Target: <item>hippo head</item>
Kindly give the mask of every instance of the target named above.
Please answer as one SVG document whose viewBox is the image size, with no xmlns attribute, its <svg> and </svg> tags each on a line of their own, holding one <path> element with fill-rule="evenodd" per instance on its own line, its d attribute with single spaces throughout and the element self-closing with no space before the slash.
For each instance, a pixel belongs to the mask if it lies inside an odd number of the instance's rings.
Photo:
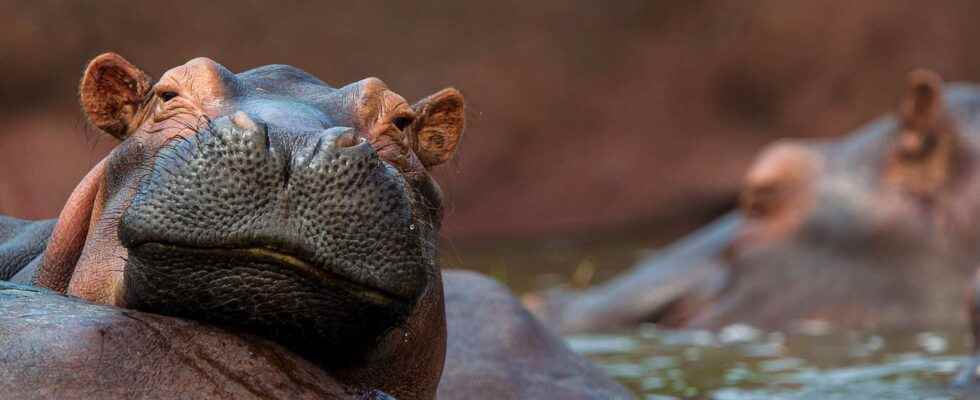
<svg viewBox="0 0 980 400">
<path fill-rule="evenodd" d="M 970 135 L 976 107 L 980 101 L 976 88 L 957 86 L 944 95 L 940 78 L 932 72 L 916 71 L 910 75 L 906 94 L 901 103 L 897 117 L 887 117 L 871 124 L 845 140 L 821 141 L 784 140 L 771 145 L 761 153 L 747 174 L 740 200 L 741 211 L 746 218 L 740 245 L 744 249 L 782 242 L 806 242 L 831 246 L 839 253 L 852 248 L 866 253 L 880 245 L 891 246 L 890 250 L 962 237 L 962 218 L 974 217 L 980 209 L 975 189 L 971 184 L 971 158 L 979 149 L 976 140 Z"/>
<path fill-rule="evenodd" d="M 980 189 L 976 161 L 980 151 L 980 88 L 964 84 L 944 85 L 934 72 L 911 72 L 897 113 L 882 118 L 845 137 L 831 140 L 782 140 L 763 150 L 745 176 L 738 210 L 653 255 L 630 272 L 576 295 L 559 289 L 540 295 L 528 295 L 525 300 L 537 314 L 564 332 L 592 331 L 650 321 L 670 326 L 698 326 L 716 328 L 740 321 L 779 330 L 802 320 L 820 320 L 839 326 L 893 328 L 962 322 L 960 289 L 980 257 L 976 244 L 980 235 Z"/>
<path fill-rule="evenodd" d="M 428 170 L 452 157 L 464 126 L 464 101 L 456 89 L 442 90 L 412 105 L 377 78 L 369 78 L 335 89 L 302 70 L 286 65 L 270 65 L 235 74 L 210 59 L 198 58 L 165 72 L 156 82 L 120 56 L 112 53 L 97 57 L 87 66 L 80 88 L 81 104 L 91 123 L 122 142 L 84 178 L 62 212 L 36 279 L 40 285 L 96 302 L 211 322 L 267 336 L 321 363 L 339 368 L 366 363 L 364 352 L 394 359 L 411 358 L 416 365 L 442 363 L 445 335 L 440 272 L 436 264 L 436 244 L 441 214 L 441 193 Z M 411 347 L 410 353 L 391 352 L 391 348 Z"/>
<path fill-rule="evenodd" d="M 730 241 L 721 257 L 736 275 L 715 314 L 728 314 L 727 322 L 747 318 L 771 326 L 788 317 L 826 319 L 849 325 L 877 325 L 881 323 L 954 321 L 960 319 L 958 307 L 948 307 L 961 293 L 957 289 L 972 267 L 979 230 L 974 222 L 980 215 L 980 181 L 976 180 L 974 160 L 980 151 L 980 89 L 960 83 L 944 89 L 938 74 L 918 70 L 909 75 L 906 92 L 896 114 L 872 123 L 843 140 L 823 141 L 784 140 L 765 148 L 747 174 L 740 200 L 740 215 L 730 231 Z"/>
</svg>

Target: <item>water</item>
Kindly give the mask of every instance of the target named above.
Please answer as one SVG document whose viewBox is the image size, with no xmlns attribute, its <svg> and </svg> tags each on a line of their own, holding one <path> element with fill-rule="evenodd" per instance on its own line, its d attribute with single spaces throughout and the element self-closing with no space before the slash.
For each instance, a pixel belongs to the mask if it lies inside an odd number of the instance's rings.
<svg viewBox="0 0 980 400">
<path fill-rule="evenodd" d="M 663 330 L 649 324 L 630 331 L 566 337 L 572 348 L 595 362 L 610 375 L 634 391 L 641 400 L 692 399 L 730 400 L 783 399 L 959 399 L 964 395 L 950 388 L 949 383 L 968 353 L 971 341 L 964 328 L 942 328 L 913 332 L 868 332 L 842 331 L 815 321 L 799 323 L 792 331 L 768 332 L 745 325 L 733 325 L 716 332 L 692 330 L 682 331 Z M 487 273 L 507 283 L 517 295 L 561 284 L 582 288 L 614 275 L 654 251 L 644 247 L 649 241 L 642 238 L 620 238 L 612 241 L 555 241 L 485 245 L 479 249 L 450 248 L 443 265 L 461 265 Z"/>
<path fill-rule="evenodd" d="M 944 331 L 882 333 L 824 330 L 816 333 L 803 329 L 792 332 L 764 332 L 745 325 L 732 325 L 718 332 L 663 330 L 649 324 L 630 332 L 596 335 L 575 335 L 567 338 L 571 348 L 598 363 L 606 372 L 638 394 L 641 399 L 707 398 L 725 400 L 772 399 L 952 399 L 962 395 L 949 387 L 948 383 L 959 368 L 969 347 L 969 338 L 964 332 Z"/>
</svg>

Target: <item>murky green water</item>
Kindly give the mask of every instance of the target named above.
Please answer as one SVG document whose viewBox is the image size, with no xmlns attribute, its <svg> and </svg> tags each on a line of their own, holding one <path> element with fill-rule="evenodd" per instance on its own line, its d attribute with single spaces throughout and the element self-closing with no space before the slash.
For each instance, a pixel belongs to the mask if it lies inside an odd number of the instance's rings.
<svg viewBox="0 0 980 400">
<path fill-rule="evenodd" d="M 745 325 L 732 325 L 718 332 L 660 330 L 653 326 L 644 326 L 633 332 L 603 335 L 579 335 L 566 338 L 573 349 L 597 362 L 605 371 L 646 399 L 707 398 L 724 400 L 763 399 L 957 399 L 962 394 L 949 388 L 949 381 L 960 365 L 968 348 L 968 338 L 963 332 L 935 331 L 908 333 L 837 332 L 815 324 L 792 332 L 764 332 Z"/>
<path fill-rule="evenodd" d="M 914 332 L 863 332 L 841 331 L 816 323 L 809 323 L 787 332 L 767 332 L 743 325 L 732 325 L 718 332 L 662 330 L 650 325 L 632 331 L 595 335 L 579 335 L 566 338 L 573 349 L 593 360 L 613 377 L 636 392 L 639 399 L 658 400 L 680 398 L 735 400 L 756 399 L 958 399 L 964 396 L 948 386 L 969 350 L 969 337 L 963 328 L 943 328 Z M 554 241 L 531 243 L 496 244 L 478 249 L 451 249 L 444 258 L 445 265 L 465 266 L 494 276 L 508 284 L 518 295 L 560 284 L 583 287 L 616 274 L 652 252 L 641 237 L 614 241 Z"/>
</svg>

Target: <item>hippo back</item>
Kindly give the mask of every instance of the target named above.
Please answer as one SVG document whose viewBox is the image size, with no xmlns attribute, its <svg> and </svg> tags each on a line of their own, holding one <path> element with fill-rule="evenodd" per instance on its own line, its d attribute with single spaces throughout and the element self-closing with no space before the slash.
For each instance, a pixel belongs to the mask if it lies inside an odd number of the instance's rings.
<svg viewBox="0 0 980 400">
<path fill-rule="evenodd" d="M 17 276 L 17 283 L 28 283 L 31 273 L 17 274 L 31 264 L 35 264 L 44 250 L 53 230 L 56 220 L 27 221 L 0 215 L 0 281 L 9 280 Z"/>
</svg>

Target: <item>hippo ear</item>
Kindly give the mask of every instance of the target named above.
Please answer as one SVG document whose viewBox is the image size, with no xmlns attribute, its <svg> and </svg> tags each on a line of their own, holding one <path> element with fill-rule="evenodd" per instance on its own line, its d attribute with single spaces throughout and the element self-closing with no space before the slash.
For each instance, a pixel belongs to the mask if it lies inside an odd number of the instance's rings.
<svg viewBox="0 0 980 400">
<path fill-rule="evenodd" d="M 122 139 L 134 128 L 140 106 L 150 90 L 152 84 L 148 75 L 117 54 L 113 53 L 104 53 L 91 61 L 84 72 L 80 87 L 80 99 L 82 107 L 87 114 L 89 121 L 97 127 L 115 137 Z"/>
<path fill-rule="evenodd" d="M 412 107 L 416 114 L 416 118 L 412 125 L 412 132 L 410 136 L 412 148 L 423 165 L 428 168 L 441 164 L 452 158 L 454 154 L 465 127 L 465 104 L 462 94 L 454 88 L 446 88 L 416 103 Z"/>
<path fill-rule="evenodd" d="M 925 70 L 916 70 L 909 74 L 906 92 L 899 109 L 899 113 L 901 120 L 901 126 L 898 151 L 900 156 L 907 158 L 919 158 L 927 156 L 934 150 L 939 142 L 956 134 L 955 129 L 948 116 L 942 93 L 942 78 L 933 71 Z"/>
<path fill-rule="evenodd" d="M 899 125 L 893 153 L 893 161 L 889 176 L 893 180 L 910 191 L 922 194 L 930 193 L 947 183 L 955 169 L 956 158 L 959 153 L 959 134 L 955 122 L 947 110 L 943 96 L 942 79 L 934 72 L 926 70 L 917 70 L 909 73 L 906 92 L 899 108 Z"/>
</svg>

